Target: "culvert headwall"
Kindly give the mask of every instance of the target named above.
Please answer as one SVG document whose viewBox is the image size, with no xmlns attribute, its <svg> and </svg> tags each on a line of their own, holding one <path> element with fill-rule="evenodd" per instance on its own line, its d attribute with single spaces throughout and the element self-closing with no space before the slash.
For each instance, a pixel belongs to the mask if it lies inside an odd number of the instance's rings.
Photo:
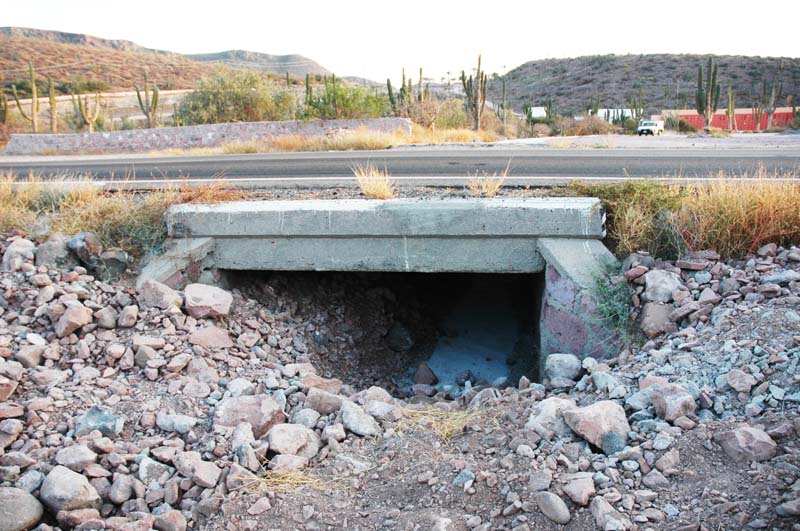
<svg viewBox="0 0 800 531">
<path fill-rule="evenodd" d="M 598 317 L 592 291 L 595 276 L 605 262 L 615 260 L 602 243 L 605 232 L 605 213 L 598 198 L 498 198 L 494 199 L 436 199 L 248 201 L 209 205 L 176 205 L 167 212 L 165 221 L 172 246 L 162 258 L 152 261 L 143 271 L 141 279 L 150 278 L 177 285 L 188 280 L 213 281 L 208 272 L 213 270 L 456 273 L 545 273 L 546 283 L 540 302 L 541 353 L 563 352 L 600 357 L 614 353 L 618 343 Z"/>
</svg>

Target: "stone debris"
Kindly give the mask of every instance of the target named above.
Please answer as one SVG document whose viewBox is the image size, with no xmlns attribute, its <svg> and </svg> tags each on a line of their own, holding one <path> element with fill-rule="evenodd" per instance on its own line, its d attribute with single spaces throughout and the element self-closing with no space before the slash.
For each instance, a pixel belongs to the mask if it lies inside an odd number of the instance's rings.
<svg viewBox="0 0 800 531">
<path fill-rule="evenodd" d="M 70 529 L 168 530 L 207 529 L 467 529 L 481 531 L 571 528 L 613 530 L 740 528 L 795 529 L 800 507 L 799 408 L 800 404 L 800 250 L 775 247 L 739 262 L 723 262 L 715 253 L 696 253 L 672 264 L 636 254 L 626 262 L 625 278 L 648 341 L 607 360 L 581 359 L 570 353 L 553 353 L 542 362 L 542 384 L 523 377 L 519 386 L 478 381 L 471 373 L 458 378 L 458 389 L 436 388 L 437 376 L 418 358 L 412 367 L 414 393 L 352 376 L 355 329 L 339 308 L 285 298 L 269 283 L 251 291 L 189 284 L 182 291 L 148 280 L 138 292 L 102 275 L 105 270 L 121 274 L 128 258 L 94 246 L 90 235 L 70 252 L 63 234 L 39 246 L 19 236 L 0 238 L 3 267 L 0 277 L 0 531 Z M 398 356 L 414 347 L 413 327 L 390 315 L 372 334 Z M 286 473 L 335 484 L 289 492 L 265 486 L 264 475 Z M 270 303 L 253 298 L 260 291 Z"/>
</svg>

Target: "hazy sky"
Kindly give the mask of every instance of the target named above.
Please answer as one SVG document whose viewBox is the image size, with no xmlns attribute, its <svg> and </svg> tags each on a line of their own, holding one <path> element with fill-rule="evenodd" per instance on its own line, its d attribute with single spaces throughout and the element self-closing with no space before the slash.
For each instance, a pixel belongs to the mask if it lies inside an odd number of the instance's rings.
<svg viewBox="0 0 800 531">
<path fill-rule="evenodd" d="M 105 0 L 27 0 L 1 3 L 0 24 L 92 34 L 100 37 L 131 40 L 146 47 L 193 53 L 240 49 L 276 54 L 297 53 L 308 57 L 340 75 L 355 75 L 381 81 L 387 77 L 398 78 L 402 67 L 414 72 L 421 66 L 426 76 L 435 79 L 473 67 L 478 54 L 483 53 L 485 70 L 500 73 L 533 59 L 613 53 L 704 53 L 800 57 L 800 40 L 793 33 L 800 14 L 800 0 L 760 0 L 756 2 L 737 0 L 625 0 L 617 1 L 533 0 L 521 1 L 319 0 L 248 1 L 238 0 L 135 0 L 128 2 Z"/>
</svg>

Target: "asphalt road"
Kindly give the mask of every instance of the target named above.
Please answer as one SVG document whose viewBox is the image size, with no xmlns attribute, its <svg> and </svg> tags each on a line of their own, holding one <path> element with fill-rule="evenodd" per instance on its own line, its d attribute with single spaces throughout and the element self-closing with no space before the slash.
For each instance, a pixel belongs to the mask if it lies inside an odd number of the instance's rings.
<svg viewBox="0 0 800 531">
<path fill-rule="evenodd" d="M 539 148 L 466 147 L 462 148 L 419 148 L 373 151 L 345 152 L 283 153 L 235 155 L 149 157 L 140 155 L 126 156 L 7 158 L 0 159 L 0 171 L 10 170 L 22 177 L 31 173 L 45 177 L 69 175 L 89 175 L 100 181 L 125 180 L 147 182 L 177 179 L 205 180 L 219 178 L 267 183 L 334 183 L 352 179 L 352 166 L 369 162 L 387 170 L 393 178 L 427 184 L 454 182 L 482 172 L 501 172 L 509 165 L 509 183 L 550 184 L 575 179 L 667 178 L 680 177 L 699 178 L 722 172 L 729 174 L 746 174 L 762 167 L 769 172 L 800 171 L 800 148 L 715 150 L 709 149 L 561 149 Z"/>
</svg>

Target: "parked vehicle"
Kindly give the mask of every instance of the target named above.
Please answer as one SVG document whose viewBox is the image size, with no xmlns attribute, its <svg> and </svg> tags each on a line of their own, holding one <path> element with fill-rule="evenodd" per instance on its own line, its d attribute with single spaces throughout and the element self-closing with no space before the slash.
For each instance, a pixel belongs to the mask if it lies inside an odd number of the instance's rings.
<svg viewBox="0 0 800 531">
<path fill-rule="evenodd" d="M 664 131 L 664 121 L 658 120 L 641 120 L 638 127 L 637 131 L 639 136 L 646 135 L 661 135 Z"/>
</svg>

